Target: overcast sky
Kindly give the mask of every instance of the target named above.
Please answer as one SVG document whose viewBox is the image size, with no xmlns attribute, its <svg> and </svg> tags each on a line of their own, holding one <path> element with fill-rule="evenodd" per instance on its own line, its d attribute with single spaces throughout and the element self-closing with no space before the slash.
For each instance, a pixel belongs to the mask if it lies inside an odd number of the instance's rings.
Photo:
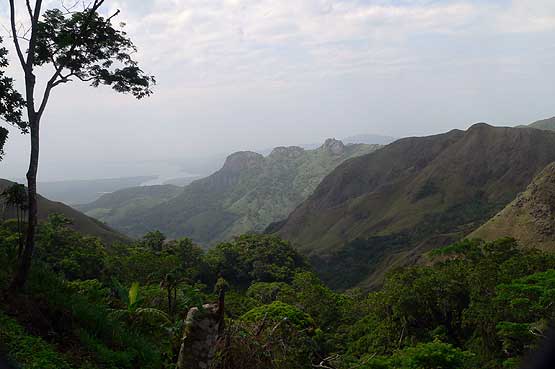
<svg viewBox="0 0 555 369">
<path fill-rule="evenodd" d="M 40 180 L 96 178 L 154 174 L 159 163 L 218 155 L 239 150 L 318 142 L 326 138 L 368 133 L 401 136 L 431 134 L 468 126 L 479 120 L 503 126 L 525 123 L 555 115 L 555 0 L 166 0 L 106 0 L 105 13 L 121 10 L 121 20 L 140 51 L 137 57 L 144 69 L 157 77 L 158 83 L 154 97 L 139 102 L 105 88 L 94 89 L 78 84 L 63 86 L 56 90 L 43 122 Z M 28 138 L 13 133 L 10 138 L 5 160 L 0 163 L 0 177 L 22 178 L 26 168 Z M 0 22 L 6 26 L 7 0 L 0 3 Z M 22 81 L 18 69 L 10 68 L 12 75 Z M 59 0 L 45 2 L 54 7 Z M 139 164 L 149 162 L 149 169 Z"/>
</svg>

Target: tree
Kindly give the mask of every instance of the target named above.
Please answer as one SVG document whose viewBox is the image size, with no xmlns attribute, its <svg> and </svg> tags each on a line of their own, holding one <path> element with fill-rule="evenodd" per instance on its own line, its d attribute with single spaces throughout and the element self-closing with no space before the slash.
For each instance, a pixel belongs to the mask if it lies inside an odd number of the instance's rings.
<svg viewBox="0 0 555 369">
<path fill-rule="evenodd" d="M 95 0 L 87 4 L 83 1 L 83 8 L 76 10 L 82 3 L 77 1 L 71 8 L 43 10 L 43 0 L 35 0 L 33 8 L 30 0 L 26 0 L 26 8 L 30 21 L 30 27 L 24 36 L 18 34 L 19 27 L 16 21 L 16 7 L 15 0 L 9 0 L 11 32 L 20 65 L 24 74 L 25 86 L 25 104 L 31 141 L 31 152 L 27 175 L 28 189 L 28 230 L 24 251 L 10 288 L 13 293 L 24 285 L 27 279 L 35 246 L 35 237 L 37 222 L 37 174 L 39 162 L 40 125 L 53 89 L 74 79 L 90 83 L 94 87 L 106 85 L 121 93 L 130 93 L 138 99 L 151 95 L 152 87 L 155 83 L 154 77 L 145 74 L 131 56 L 137 49 L 124 31 L 114 28 L 112 21 L 119 11 L 107 18 L 102 17 L 98 12 L 105 0 Z M 41 100 L 36 99 L 37 87 L 35 68 L 49 66 L 54 70 L 45 85 Z M 22 46 L 25 41 L 26 51 Z"/>
<path fill-rule="evenodd" d="M 11 125 L 15 125 L 25 133 L 27 129 L 27 125 L 22 119 L 22 111 L 25 102 L 20 94 L 13 88 L 13 79 L 6 76 L 3 69 L 7 66 L 7 50 L 0 46 L 0 120 L 4 121 Z M 0 126 L 0 161 L 2 160 L 4 153 L 4 146 L 8 136 L 8 130 L 5 128 Z M 0 36 L 0 44 L 2 43 L 2 39 Z"/>
<path fill-rule="evenodd" d="M 16 213 L 18 236 L 18 258 L 20 258 L 22 253 L 23 247 L 23 221 L 27 207 L 27 193 L 24 185 L 15 183 L 1 193 L 0 192 L 0 197 L 4 199 L 5 204 L 15 209 Z"/>
<path fill-rule="evenodd" d="M 162 251 L 166 237 L 164 234 L 157 230 L 149 232 L 143 236 L 142 243 L 147 249 L 154 251 Z"/>
</svg>

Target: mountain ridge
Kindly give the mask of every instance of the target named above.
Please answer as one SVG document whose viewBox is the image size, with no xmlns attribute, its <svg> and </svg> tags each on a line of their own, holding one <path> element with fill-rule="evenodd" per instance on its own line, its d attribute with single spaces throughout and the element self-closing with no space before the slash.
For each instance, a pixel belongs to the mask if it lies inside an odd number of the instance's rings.
<svg viewBox="0 0 555 369">
<path fill-rule="evenodd" d="M 175 196 L 133 213 L 126 217 L 122 216 L 116 221 L 105 214 L 115 214 L 116 209 L 94 208 L 94 204 L 86 206 L 87 213 L 109 223 L 117 229 L 134 236 L 138 236 L 157 228 L 171 238 L 188 237 L 204 245 L 209 245 L 243 233 L 263 231 L 268 224 L 285 217 L 301 202 L 308 197 L 324 176 L 343 161 L 379 149 L 381 145 L 345 144 L 338 140 L 328 139 L 317 149 L 307 150 L 297 146 L 276 147 L 266 156 L 250 151 L 241 151 L 229 155 L 220 170 L 207 177 L 194 181 Z"/>
<path fill-rule="evenodd" d="M 456 240 L 467 235 L 513 200 L 518 193 L 524 190 L 534 176 L 549 163 L 555 160 L 555 133 L 528 128 L 493 127 L 484 123 L 476 123 L 466 131 L 454 130 L 439 135 L 401 139 L 377 151 L 345 162 L 325 177 L 310 197 L 293 211 L 285 221 L 273 226 L 271 231 L 293 242 L 296 247 L 311 259 L 324 278 L 335 287 L 346 288 L 357 285 L 373 286 L 380 283 L 384 272 L 393 265 L 416 259 L 427 250 Z M 350 267 L 344 260 L 352 260 Z"/>
</svg>

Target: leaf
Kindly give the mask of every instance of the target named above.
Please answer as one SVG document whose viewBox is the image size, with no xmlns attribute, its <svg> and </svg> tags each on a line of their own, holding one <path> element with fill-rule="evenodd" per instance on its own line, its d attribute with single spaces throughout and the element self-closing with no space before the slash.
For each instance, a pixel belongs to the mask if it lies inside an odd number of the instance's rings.
<svg viewBox="0 0 555 369">
<path fill-rule="evenodd" d="M 158 309 L 152 308 L 138 308 L 135 312 L 135 314 L 140 316 L 153 317 L 162 320 L 166 323 L 171 324 L 172 322 L 168 315 L 164 312 Z"/>
<path fill-rule="evenodd" d="M 139 292 L 139 283 L 137 282 L 133 282 L 130 289 L 129 290 L 128 297 L 129 307 L 133 307 L 137 304 L 138 300 Z"/>
</svg>

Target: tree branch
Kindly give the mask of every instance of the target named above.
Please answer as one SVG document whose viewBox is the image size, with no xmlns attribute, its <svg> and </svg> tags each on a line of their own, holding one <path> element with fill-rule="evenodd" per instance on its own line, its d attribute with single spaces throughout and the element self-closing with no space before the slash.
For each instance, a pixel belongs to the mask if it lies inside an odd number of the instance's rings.
<svg viewBox="0 0 555 369">
<path fill-rule="evenodd" d="M 29 70 L 33 70 L 32 69 L 34 62 L 36 42 L 37 38 L 37 32 L 36 32 L 41 12 L 42 0 L 36 0 L 34 12 L 32 17 L 32 21 L 31 25 L 32 29 L 29 44 L 29 48 L 27 56 L 27 66 Z M 11 2 L 14 0 L 10 0 Z"/>
<path fill-rule="evenodd" d="M 69 6 L 69 7 L 65 5 L 65 4 L 64 0 L 61 0 L 61 6 L 63 7 L 66 12 L 66 14 L 70 14 L 74 13 L 73 8 L 74 10 L 81 1 L 80 0 L 76 0 L 73 5 Z"/>
<path fill-rule="evenodd" d="M 17 34 L 15 15 L 15 6 L 14 1 L 16 0 L 9 0 L 10 6 L 10 19 L 12 35 L 13 37 L 16 50 L 19 60 L 26 74 L 28 71 L 26 65 L 25 59 L 23 54 L 21 48 Z"/>
<path fill-rule="evenodd" d="M 29 16 L 31 21 L 33 21 L 33 11 L 29 0 L 26 0 L 26 5 Z"/>
<path fill-rule="evenodd" d="M 117 11 L 111 16 L 107 18 L 106 22 L 109 23 L 111 20 L 112 19 L 117 16 L 120 12 L 120 11 L 118 8 Z"/>
<path fill-rule="evenodd" d="M 64 67 L 63 65 L 56 66 L 56 64 L 53 59 L 53 64 L 55 67 L 55 71 L 53 75 L 47 83 L 38 113 L 39 118 L 41 117 L 45 109 L 49 99 L 52 89 L 60 84 L 69 82 L 69 76 L 75 76 L 82 80 L 78 75 L 76 75 L 72 72 L 64 78 L 58 79 L 60 77 Z M 99 8 L 104 2 L 104 0 L 95 0 L 92 7 L 88 11 L 90 12 L 88 18 L 83 24 L 83 29 L 81 29 L 79 35 L 82 39 L 87 29 L 88 24 L 91 20 L 93 16 Z M 76 40 L 71 47 L 68 53 L 67 52 L 68 57 L 74 52 L 78 43 Z M 37 6 L 38 8 L 42 0 L 37 0 Z M 36 39 L 36 32 L 33 31 L 32 35 L 34 35 Z M 37 18 L 37 24 L 38 22 L 38 16 Z M 30 48 L 31 51 L 31 45 Z"/>
</svg>

